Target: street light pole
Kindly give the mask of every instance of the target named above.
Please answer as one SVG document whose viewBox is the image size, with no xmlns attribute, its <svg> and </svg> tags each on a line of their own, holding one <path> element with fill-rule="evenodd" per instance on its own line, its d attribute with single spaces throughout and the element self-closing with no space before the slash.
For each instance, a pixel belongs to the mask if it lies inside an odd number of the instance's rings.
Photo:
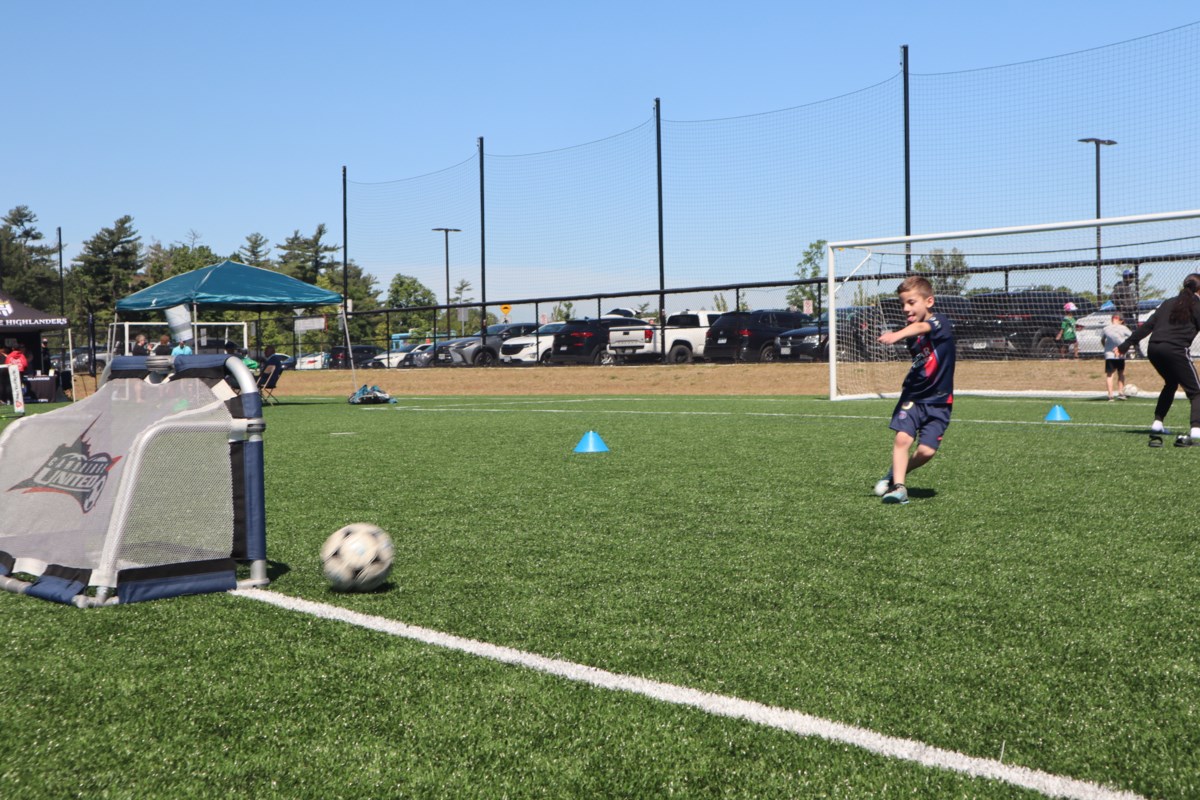
<svg viewBox="0 0 1200 800">
<path fill-rule="evenodd" d="M 447 308 L 446 311 L 446 335 L 448 341 L 451 337 L 450 309 L 449 308 L 451 296 L 450 293 L 450 277 L 448 237 L 450 232 L 461 232 L 461 229 L 457 229 L 440 227 L 431 229 L 436 232 L 443 232 L 445 245 L 445 271 L 446 293 L 445 295 Z"/>
<path fill-rule="evenodd" d="M 1095 210 L 1096 219 L 1101 219 L 1101 171 L 1100 150 L 1101 146 L 1110 146 L 1118 143 L 1113 140 L 1090 137 L 1077 140 L 1081 143 L 1093 143 L 1095 148 Z M 1102 289 L 1101 266 L 1102 259 L 1101 236 L 1101 226 L 1097 225 L 1096 230 L 1096 300 L 1099 304 L 1102 299 Z"/>
</svg>

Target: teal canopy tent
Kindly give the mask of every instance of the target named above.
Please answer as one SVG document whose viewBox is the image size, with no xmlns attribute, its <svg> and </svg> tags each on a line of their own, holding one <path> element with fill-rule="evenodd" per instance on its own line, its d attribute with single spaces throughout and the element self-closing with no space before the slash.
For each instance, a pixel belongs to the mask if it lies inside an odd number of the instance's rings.
<svg viewBox="0 0 1200 800">
<path fill-rule="evenodd" d="M 224 309 L 262 310 L 285 307 L 306 307 L 340 304 L 343 298 L 338 293 L 323 289 L 274 271 L 227 260 L 220 263 L 169 278 L 119 300 L 116 306 L 118 312 L 147 311 L 162 311 L 179 305 Z"/>
</svg>

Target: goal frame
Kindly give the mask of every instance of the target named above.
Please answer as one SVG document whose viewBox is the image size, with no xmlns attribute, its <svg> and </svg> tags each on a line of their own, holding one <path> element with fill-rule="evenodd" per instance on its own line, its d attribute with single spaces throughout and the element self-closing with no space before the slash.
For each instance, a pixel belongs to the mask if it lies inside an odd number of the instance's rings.
<svg viewBox="0 0 1200 800">
<path fill-rule="evenodd" d="M 826 268 L 828 304 L 829 397 L 830 401 L 891 397 L 898 396 L 898 393 L 866 394 L 838 394 L 837 306 L 839 281 L 836 256 L 838 250 L 863 250 L 886 245 L 909 244 L 945 240 L 993 237 L 1085 228 L 1096 228 L 1200 218 L 1200 209 L 1182 211 L 1026 225 L 873 238 L 830 242 L 826 243 Z M 841 284 L 845 284 L 871 257 L 868 251 L 868 256 L 841 278 Z"/>
</svg>

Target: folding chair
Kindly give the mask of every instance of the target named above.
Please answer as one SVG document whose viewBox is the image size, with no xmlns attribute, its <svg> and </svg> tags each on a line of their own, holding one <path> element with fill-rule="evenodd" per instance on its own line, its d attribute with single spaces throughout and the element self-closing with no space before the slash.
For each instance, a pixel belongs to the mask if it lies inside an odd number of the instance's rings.
<svg viewBox="0 0 1200 800">
<path fill-rule="evenodd" d="M 257 380 L 257 385 L 260 391 L 263 401 L 272 404 L 278 404 L 279 401 L 274 397 L 274 390 L 284 369 L 281 365 L 267 365 L 263 367 Z"/>
</svg>

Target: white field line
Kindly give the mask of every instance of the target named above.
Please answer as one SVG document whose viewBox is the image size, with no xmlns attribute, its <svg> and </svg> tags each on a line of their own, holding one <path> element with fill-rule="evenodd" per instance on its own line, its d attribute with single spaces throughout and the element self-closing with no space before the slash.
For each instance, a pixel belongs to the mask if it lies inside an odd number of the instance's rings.
<svg viewBox="0 0 1200 800">
<path fill-rule="evenodd" d="M 1136 800 L 1141 796 L 1092 783 L 930 746 L 917 741 L 894 737 L 791 710 L 676 685 L 611 672 L 584 665 L 470 639 L 260 589 L 245 589 L 229 592 L 234 595 L 264 602 L 275 606 L 533 670 L 604 689 L 628 692 L 675 705 L 692 707 L 713 715 L 745 720 L 776 729 L 851 745 L 883 756 L 1015 785 L 1052 797 L 1075 798 L 1079 800 Z"/>
<path fill-rule="evenodd" d="M 446 406 L 442 407 L 394 406 L 359 409 L 365 411 L 378 411 L 393 410 L 435 413 L 448 412 L 501 413 L 525 413 L 615 415 L 764 417 L 809 419 L 855 420 L 887 421 L 891 415 L 819 414 L 813 413 L 702 411 L 659 411 L 628 409 L 556 409 L 534 408 L 498 408 L 481 405 L 473 406 Z M 1129 428 L 1132 423 L 1119 424 L 1115 423 L 1048 422 L 1041 420 L 965 419 L 957 415 L 951 422 L 960 423 L 1003 425 L 1052 425 L 1058 427 Z"/>
</svg>

